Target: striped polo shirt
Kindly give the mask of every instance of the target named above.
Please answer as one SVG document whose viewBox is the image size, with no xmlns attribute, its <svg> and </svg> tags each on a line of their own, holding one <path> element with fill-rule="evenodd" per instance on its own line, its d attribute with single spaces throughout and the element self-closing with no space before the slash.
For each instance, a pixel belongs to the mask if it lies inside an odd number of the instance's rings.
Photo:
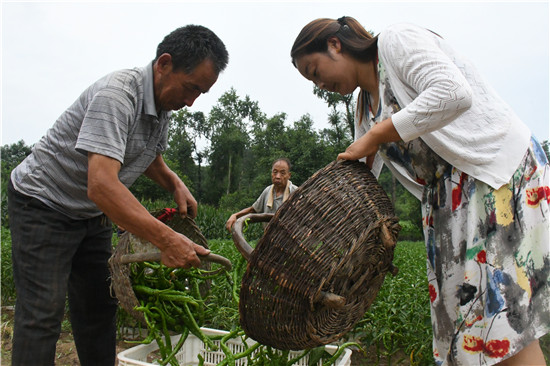
<svg viewBox="0 0 550 366">
<path fill-rule="evenodd" d="M 88 152 L 96 153 L 116 159 L 122 164 L 118 179 L 129 188 L 158 155 L 166 149 L 170 112 L 163 111 L 157 116 L 154 99 L 153 78 L 153 66 L 151 62 L 147 67 L 122 70 L 114 72 L 102 78 L 86 89 L 74 103 L 63 113 L 40 141 L 34 145 L 32 152 L 23 162 L 12 171 L 11 178 L 15 189 L 20 193 L 37 198 L 53 209 L 75 219 L 84 219 L 101 215 L 101 210 L 87 197 Z"/>
</svg>

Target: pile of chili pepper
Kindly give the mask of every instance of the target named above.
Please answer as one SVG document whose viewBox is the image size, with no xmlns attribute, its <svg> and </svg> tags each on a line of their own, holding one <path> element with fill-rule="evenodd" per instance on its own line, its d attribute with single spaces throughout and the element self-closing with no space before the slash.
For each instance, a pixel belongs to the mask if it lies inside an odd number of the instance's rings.
<svg viewBox="0 0 550 366">
<path fill-rule="evenodd" d="M 231 292 L 231 301 L 236 309 L 238 309 L 240 279 L 238 277 L 243 267 L 244 259 L 229 273 L 224 270 L 216 270 L 169 268 L 160 263 L 152 262 L 131 263 L 132 286 L 140 305 L 135 309 L 143 312 L 148 332 L 147 337 L 138 343 L 149 344 L 155 340 L 159 347 L 157 362 L 161 365 L 179 366 L 176 356 L 191 333 L 204 343 L 206 349 L 213 351 L 221 350 L 226 357 L 216 366 L 234 366 L 237 360 L 246 360 L 247 365 L 262 366 L 293 365 L 299 360 L 307 356 L 309 365 L 333 365 L 346 348 L 358 344 L 351 342 L 341 345 L 334 354 L 327 353 L 323 347 L 304 351 L 297 355 L 286 351 L 282 351 L 254 342 L 250 345 L 244 332 L 237 323 L 232 326 L 233 330 L 222 336 L 207 335 L 200 328 L 205 323 L 206 297 L 211 280 L 217 279 L 218 283 L 225 281 Z M 240 338 L 244 347 L 243 351 L 233 353 L 228 345 L 228 341 Z M 181 334 L 174 345 L 171 337 L 175 334 Z M 199 366 L 205 364 L 202 356 L 198 354 Z"/>
</svg>

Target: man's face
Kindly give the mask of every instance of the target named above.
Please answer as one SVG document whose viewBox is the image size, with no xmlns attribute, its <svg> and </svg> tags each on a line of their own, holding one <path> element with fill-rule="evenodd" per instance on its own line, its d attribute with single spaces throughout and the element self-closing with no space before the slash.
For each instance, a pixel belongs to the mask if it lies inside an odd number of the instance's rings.
<svg viewBox="0 0 550 366">
<path fill-rule="evenodd" d="M 273 185 L 277 188 L 281 189 L 286 187 L 287 183 L 291 176 L 288 164 L 284 161 L 277 161 L 272 167 L 271 177 Z"/>
<path fill-rule="evenodd" d="M 155 103 L 158 111 L 162 110 L 167 111 L 174 110 L 178 110 L 186 106 L 191 106 L 198 96 L 209 91 L 213 84 L 217 81 L 218 75 L 215 71 L 212 61 L 206 60 L 201 63 L 190 73 L 186 73 L 183 71 L 173 71 L 170 54 L 162 54 L 155 64 L 155 78 L 154 83 Z"/>
</svg>

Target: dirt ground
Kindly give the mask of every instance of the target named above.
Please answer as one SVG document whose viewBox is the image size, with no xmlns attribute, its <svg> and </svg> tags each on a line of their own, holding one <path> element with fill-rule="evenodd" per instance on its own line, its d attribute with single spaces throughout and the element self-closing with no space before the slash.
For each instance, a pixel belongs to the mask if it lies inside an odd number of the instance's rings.
<svg viewBox="0 0 550 366">
<path fill-rule="evenodd" d="M 11 365 L 11 355 L 13 327 L 13 307 L 1 307 L 1 350 L 0 365 Z M 73 338 L 71 333 L 62 329 L 62 332 L 56 346 L 56 366 L 80 366 Z M 351 362 L 351 366 L 364 366 L 377 364 L 372 357 L 367 357 L 357 352 L 353 352 Z M 117 354 L 129 348 L 136 345 L 127 343 L 123 340 L 117 341 Z M 404 365 L 409 365 L 405 360 L 399 363 L 394 361 L 401 357 L 395 357 L 391 364 L 395 366 Z M 385 360 L 381 360 L 378 366 L 385 366 L 388 364 Z M 403 354 L 401 358 L 406 360 Z"/>
<path fill-rule="evenodd" d="M 0 365 L 11 365 L 11 360 L 12 337 L 13 331 L 13 316 L 14 312 L 12 307 L 1 307 L 1 352 Z M 80 366 L 73 338 L 71 332 L 62 330 L 62 332 L 56 346 L 56 366 Z M 136 345 L 132 344 L 128 344 L 122 340 L 117 343 L 117 353 L 121 352 L 126 349 Z"/>
</svg>

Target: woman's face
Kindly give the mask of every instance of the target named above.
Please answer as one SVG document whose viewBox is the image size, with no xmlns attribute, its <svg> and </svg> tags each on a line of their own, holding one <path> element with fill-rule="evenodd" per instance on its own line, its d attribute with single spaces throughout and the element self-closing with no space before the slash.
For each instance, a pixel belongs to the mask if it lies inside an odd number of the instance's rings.
<svg viewBox="0 0 550 366">
<path fill-rule="evenodd" d="M 356 64 L 352 58 L 342 53 L 340 42 L 336 37 L 329 39 L 327 52 L 320 52 L 302 56 L 296 59 L 296 65 L 299 72 L 307 79 L 311 81 L 321 89 L 346 95 L 351 93 L 358 87 L 358 81 L 355 69 Z"/>
</svg>

